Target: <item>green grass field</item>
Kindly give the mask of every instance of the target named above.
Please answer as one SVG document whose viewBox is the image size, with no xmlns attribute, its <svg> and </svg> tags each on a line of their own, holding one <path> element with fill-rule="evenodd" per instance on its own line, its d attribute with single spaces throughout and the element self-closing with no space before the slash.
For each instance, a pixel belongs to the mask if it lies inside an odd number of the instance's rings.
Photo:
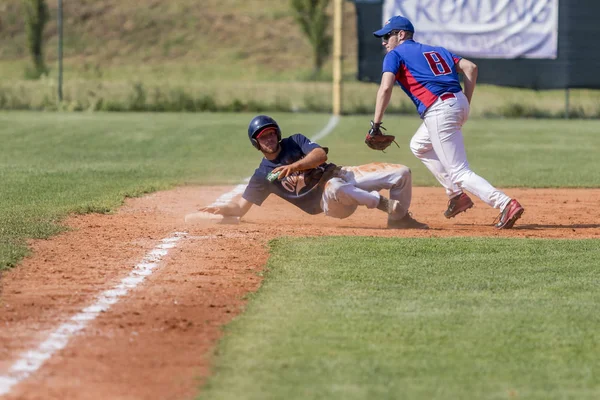
<svg viewBox="0 0 600 400">
<path fill-rule="evenodd" d="M 600 274 L 596 261 L 600 255 L 598 241 L 576 241 L 495 239 L 393 239 L 333 237 L 313 239 L 286 238 L 273 241 L 266 279 L 244 314 L 230 325 L 215 357 L 214 374 L 204 389 L 200 399 L 513 399 L 597 399 L 600 395 L 600 318 L 598 314 Z"/>
<path fill-rule="evenodd" d="M 62 230 L 60 222 L 68 213 L 109 212 L 122 203 L 124 197 L 133 196 L 182 184 L 237 184 L 254 170 L 258 154 L 250 145 L 245 132 L 252 115 L 194 114 L 165 114 L 159 115 L 125 114 L 13 113 L 0 113 L 0 120 L 0 177 L 2 181 L 2 194 L 0 198 L 0 269 L 14 265 L 26 254 L 25 238 L 44 238 Z M 326 124 L 328 116 L 288 115 L 284 119 L 292 126 L 303 131 L 315 132 Z"/>
<path fill-rule="evenodd" d="M 529 240 L 483 238 L 419 239 L 332 238 L 274 239 L 262 288 L 250 298 L 247 311 L 228 326 L 214 356 L 214 372 L 201 392 L 201 399 L 598 399 L 600 395 L 599 245 L 597 240 Z M 0 109 L 85 111 L 110 110 L 185 110 L 230 109 L 231 113 L 76 113 L 0 112 L 0 271 L 15 266 L 27 253 L 27 239 L 49 237 L 63 230 L 64 217 L 72 213 L 111 213 L 128 197 L 185 184 L 236 184 L 253 172 L 261 157 L 249 144 L 245 131 L 253 114 L 236 111 L 253 109 L 314 111 L 319 113 L 271 113 L 279 122 L 286 136 L 300 131 L 310 137 L 326 126 L 331 108 L 331 65 L 329 60 L 317 81 L 307 81 L 311 68 L 310 46 L 293 19 L 289 3 L 269 0 L 140 0 L 134 3 L 115 0 L 83 0 L 65 4 L 64 103 L 56 104 L 56 2 L 49 2 L 51 18 L 45 30 L 46 56 L 50 76 L 37 81 L 25 80 L 24 70 L 29 63 L 21 0 L 5 0 L 0 6 Z M 480 85 L 476 89 L 470 121 L 464 130 L 467 152 L 472 168 L 498 187 L 600 187 L 599 122 L 591 120 L 480 119 L 486 116 L 561 116 L 565 102 L 564 91 L 536 91 Z M 437 182 L 410 152 L 408 143 L 420 122 L 406 96 L 397 88 L 390 109 L 412 116 L 386 115 L 384 124 L 400 143 L 385 154 L 369 150 L 363 142 L 373 112 L 377 85 L 356 81 L 357 63 L 356 20 L 352 4 L 344 1 L 344 112 L 364 115 L 344 117 L 336 129 L 319 143 L 330 147 L 330 160 L 344 166 L 379 161 L 407 164 L 412 170 L 414 185 L 437 186 Z M 600 90 L 570 90 L 572 117 L 599 118 Z"/>
<path fill-rule="evenodd" d="M 44 238 L 61 230 L 60 221 L 70 212 L 109 212 L 122 203 L 123 198 L 183 184 L 235 184 L 251 174 L 260 161 L 260 155 L 249 144 L 246 132 L 252 114 L 131 114 L 13 113 L 0 113 L 0 139 L 3 144 L 0 153 L 0 176 L 2 180 L 2 195 L 0 199 L 0 268 L 13 265 L 26 254 L 25 239 L 30 238 Z M 550 187 L 600 187 L 600 177 L 597 173 L 600 163 L 590 148 L 597 148 L 600 143 L 595 121 L 472 120 L 465 131 L 468 153 L 473 168 L 497 186 Z M 400 149 L 393 148 L 385 154 L 371 151 L 363 144 L 364 134 L 368 126 L 368 117 L 344 117 L 333 133 L 320 142 L 331 147 L 330 160 L 342 165 L 353 165 L 377 161 L 403 163 L 412 168 L 415 185 L 437 185 L 436 181 L 409 151 L 408 142 L 421 121 L 415 117 L 391 117 L 385 121 L 388 129 L 398 135 Z M 285 135 L 302 132 L 310 137 L 326 126 L 329 116 L 322 114 L 277 114 L 271 114 L 279 121 Z"/>
<path fill-rule="evenodd" d="M 214 357 L 215 370 L 201 396 L 208 399 L 292 398 L 527 399 L 591 399 L 600 396 L 598 332 L 598 240 L 563 241 L 478 238 L 434 239 L 311 238 L 275 240 L 263 286 L 251 299 L 247 311 L 230 325 Z M 128 197 L 185 184 L 235 184 L 251 174 L 261 157 L 248 143 L 246 128 L 253 114 L 209 113 L 181 114 L 48 113 L 0 112 L 0 176 L 3 185 L 0 200 L 0 269 L 16 265 L 27 252 L 26 239 L 46 238 L 65 228 L 60 224 L 69 213 L 112 212 Z M 600 187 L 600 163 L 592 150 L 600 145 L 596 121 L 474 119 L 466 125 L 465 139 L 472 168 L 500 187 Z M 330 147 L 330 160 L 346 166 L 376 161 L 400 162 L 412 167 L 415 185 L 436 185 L 435 181 L 408 149 L 409 140 L 421 121 L 415 117 L 390 116 L 386 121 L 387 129 L 397 135 L 401 148 L 384 153 L 370 151 L 363 143 L 369 117 L 343 117 L 336 129 L 319 143 Z M 311 137 L 325 126 L 329 118 L 326 114 L 274 114 L 286 135 L 302 132 Z"/>
</svg>

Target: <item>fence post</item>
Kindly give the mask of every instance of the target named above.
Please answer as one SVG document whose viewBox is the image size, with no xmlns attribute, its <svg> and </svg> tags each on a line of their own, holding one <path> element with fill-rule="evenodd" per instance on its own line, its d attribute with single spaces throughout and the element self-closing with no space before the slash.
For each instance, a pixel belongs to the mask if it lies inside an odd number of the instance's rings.
<svg viewBox="0 0 600 400">
<path fill-rule="evenodd" d="M 58 27 L 58 83 L 57 90 L 58 100 L 60 104 L 63 99 L 62 85 L 63 81 L 63 26 L 63 13 L 62 0 L 58 0 L 58 19 L 57 23 Z"/>
<path fill-rule="evenodd" d="M 568 87 L 565 90 L 565 119 L 569 119 L 570 103 L 570 91 Z"/>
<path fill-rule="evenodd" d="M 334 18 L 333 53 L 333 92 L 332 107 L 333 115 L 340 116 L 342 109 L 342 98 L 341 94 L 342 90 L 342 35 L 343 31 L 342 27 L 343 11 L 343 0 L 334 0 Z"/>
</svg>

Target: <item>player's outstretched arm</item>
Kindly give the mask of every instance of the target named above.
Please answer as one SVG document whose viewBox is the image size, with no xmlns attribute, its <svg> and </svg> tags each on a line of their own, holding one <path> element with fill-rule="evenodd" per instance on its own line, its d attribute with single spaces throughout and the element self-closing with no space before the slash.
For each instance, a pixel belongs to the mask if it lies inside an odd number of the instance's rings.
<svg viewBox="0 0 600 400">
<path fill-rule="evenodd" d="M 461 58 L 457 65 L 457 71 L 464 74 L 464 92 L 470 104 L 473 95 L 476 84 L 478 73 L 478 69 L 477 65 L 467 59 Z"/>
<path fill-rule="evenodd" d="M 243 217 L 249 210 L 253 204 L 245 199 L 241 198 L 236 202 L 231 202 L 225 205 L 213 206 L 208 206 L 200 208 L 199 211 L 226 216 Z"/>
<path fill-rule="evenodd" d="M 373 120 L 376 123 L 381 123 L 386 109 L 389 104 L 391 97 L 396 78 L 394 74 L 390 72 L 386 72 L 382 74 L 382 77 L 376 100 L 375 112 Z"/>
</svg>

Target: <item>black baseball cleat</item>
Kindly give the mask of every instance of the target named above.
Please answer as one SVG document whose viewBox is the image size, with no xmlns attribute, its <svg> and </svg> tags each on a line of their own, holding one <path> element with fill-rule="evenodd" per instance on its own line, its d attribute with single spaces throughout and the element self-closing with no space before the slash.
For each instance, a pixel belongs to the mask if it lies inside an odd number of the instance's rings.
<svg viewBox="0 0 600 400">
<path fill-rule="evenodd" d="M 388 219 L 387 228 L 390 229 L 429 229 L 428 225 L 420 222 L 414 219 L 410 213 L 407 213 L 402 219 L 396 220 Z"/>
<path fill-rule="evenodd" d="M 462 193 L 454 197 L 449 200 L 447 209 L 444 213 L 444 216 L 449 219 L 454 217 L 460 213 L 465 211 L 468 209 L 472 208 L 474 204 L 468 195 L 464 193 Z"/>
</svg>

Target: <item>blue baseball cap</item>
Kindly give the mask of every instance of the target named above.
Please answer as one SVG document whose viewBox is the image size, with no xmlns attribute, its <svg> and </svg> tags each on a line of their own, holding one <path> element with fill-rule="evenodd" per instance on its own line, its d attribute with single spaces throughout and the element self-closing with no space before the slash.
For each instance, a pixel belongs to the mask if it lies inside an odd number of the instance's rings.
<svg viewBox="0 0 600 400">
<path fill-rule="evenodd" d="M 387 34 L 394 30 L 402 30 L 407 31 L 414 32 L 414 27 L 412 23 L 406 18 L 402 16 L 395 16 L 390 19 L 384 24 L 383 28 L 377 31 L 373 32 L 374 36 L 378 37 L 382 37 Z"/>
</svg>

